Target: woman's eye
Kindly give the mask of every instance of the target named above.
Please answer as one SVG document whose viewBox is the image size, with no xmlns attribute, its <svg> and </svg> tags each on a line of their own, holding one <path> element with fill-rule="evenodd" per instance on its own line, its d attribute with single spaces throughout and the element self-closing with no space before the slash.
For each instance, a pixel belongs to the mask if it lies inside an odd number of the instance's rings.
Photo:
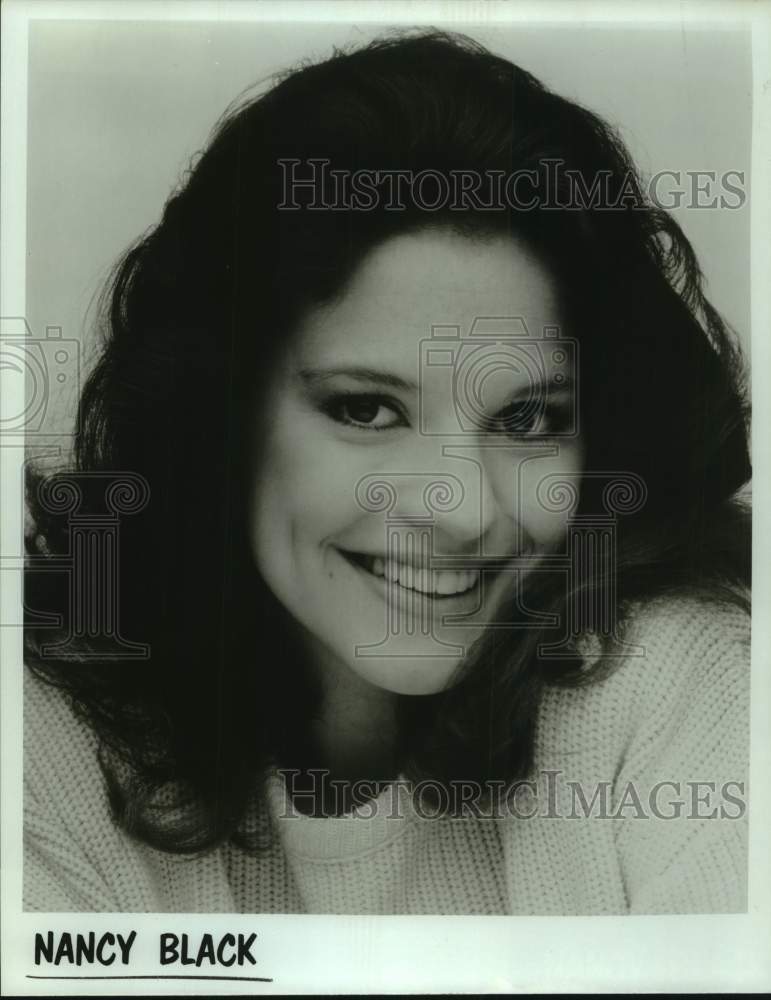
<svg viewBox="0 0 771 1000">
<path fill-rule="evenodd" d="M 382 397 L 370 395 L 353 395 L 346 394 L 331 398 L 327 403 L 324 410 L 337 422 L 360 429 L 378 431 L 404 425 L 405 421 L 394 403 L 387 401 Z"/>
<path fill-rule="evenodd" d="M 534 405 L 531 400 L 526 402 L 517 402 L 509 404 L 503 408 L 489 420 L 486 429 L 491 433 L 502 433 L 514 436 L 523 435 L 538 435 L 547 436 L 558 433 L 566 427 L 567 415 L 561 407 L 553 405 Z"/>
<path fill-rule="evenodd" d="M 532 434 L 536 429 L 541 421 L 539 421 L 540 414 L 539 409 L 531 404 L 517 403 L 511 403 L 500 410 L 488 421 L 486 429 L 491 433 L 522 434 Z"/>
</svg>

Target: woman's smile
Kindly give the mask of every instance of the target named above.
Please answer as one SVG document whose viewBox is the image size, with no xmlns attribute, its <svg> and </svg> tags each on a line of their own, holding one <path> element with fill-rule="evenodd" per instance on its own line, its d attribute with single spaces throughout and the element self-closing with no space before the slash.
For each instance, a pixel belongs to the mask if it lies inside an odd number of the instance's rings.
<svg viewBox="0 0 771 1000">
<path fill-rule="evenodd" d="M 340 553 L 358 572 L 366 575 L 374 584 L 378 593 L 388 600 L 398 598 L 400 591 L 418 596 L 428 602 L 435 602 L 442 605 L 441 611 L 456 611 L 456 604 L 471 605 L 470 610 L 478 603 L 480 574 L 479 569 L 433 569 L 430 564 L 396 559 L 391 557 L 350 552 L 340 549 Z"/>
</svg>

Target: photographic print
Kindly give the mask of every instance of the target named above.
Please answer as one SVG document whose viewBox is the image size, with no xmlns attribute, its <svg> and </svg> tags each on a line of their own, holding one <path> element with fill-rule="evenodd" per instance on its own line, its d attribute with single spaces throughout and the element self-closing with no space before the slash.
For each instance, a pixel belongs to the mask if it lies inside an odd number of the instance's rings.
<svg viewBox="0 0 771 1000">
<path fill-rule="evenodd" d="M 752 169 L 764 141 L 754 96 L 768 7 L 684 4 L 677 19 L 621 3 L 616 20 L 589 6 L 460 5 L 456 17 L 437 4 L 16 4 L 3 13 L 23 39 L 9 69 L 24 101 L 3 111 L 23 144 L 8 154 L 4 199 L 17 192 L 4 249 L 3 374 L 13 390 L 3 414 L 4 574 L 12 582 L 3 631 L 7 769 L 5 914 L 16 914 L 12 971 L 20 991 L 141 991 L 148 986 L 197 992 L 489 992 L 668 987 L 749 990 L 767 973 L 758 943 L 769 905 L 751 874 L 753 819 L 766 807 L 749 769 L 768 753 L 754 720 L 769 692 L 752 653 L 753 527 L 759 512 L 751 369 L 762 363 L 763 283 L 752 277 L 767 248 L 767 179 Z M 597 939 L 629 956 L 625 967 L 601 960 Z M 576 957 L 591 941 L 599 956 L 590 973 Z M 744 970 L 726 959 L 734 942 L 743 941 Z"/>
</svg>

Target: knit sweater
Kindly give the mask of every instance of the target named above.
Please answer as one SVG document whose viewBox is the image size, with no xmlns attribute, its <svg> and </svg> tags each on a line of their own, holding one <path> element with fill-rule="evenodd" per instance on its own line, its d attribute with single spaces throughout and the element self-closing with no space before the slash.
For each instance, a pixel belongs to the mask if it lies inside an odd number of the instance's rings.
<svg viewBox="0 0 771 1000">
<path fill-rule="evenodd" d="M 273 836 L 270 848 L 256 853 L 229 844 L 195 857 L 167 854 L 136 841 L 116 826 L 109 811 L 93 733 L 74 715 L 62 693 L 25 671 L 25 909 L 40 911 L 415 914 L 588 914 L 746 912 L 748 727 L 749 723 L 749 618 L 737 609 L 680 598 L 652 602 L 636 612 L 625 634 L 628 651 L 602 679 L 579 688 L 547 688 L 538 714 L 533 781 L 492 815 L 479 807 L 458 818 L 411 795 L 405 783 L 396 780 L 377 798 L 337 818 L 313 818 L 296 811 L 280 774 L 268 777 L 265 800 Z"/>
</svg>

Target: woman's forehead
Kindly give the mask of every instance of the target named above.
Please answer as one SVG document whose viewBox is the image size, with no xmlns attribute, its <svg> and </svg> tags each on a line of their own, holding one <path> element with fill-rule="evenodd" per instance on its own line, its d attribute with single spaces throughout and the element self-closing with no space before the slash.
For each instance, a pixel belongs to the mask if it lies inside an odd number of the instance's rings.
<svg viewBox="0 0 771 1000">
<path fill-rule="evenodd" d="M 403 364 L 410 359 L 418 360 L 422 344 L 438 328 L 458 328 L 461 337 L 468 335 L 478 321 L 493 317 L 539 338 L 544 328 L 560 328 L 562 321 L 556 284 L 550 272 L 520 243 L 508 237 L 471 238 L 450 232 L 428 231 L 391 238 L 373 250 L 355 273 L 341 296 L 333 303 L 310 311 L 298 330 L 293 353 L 305 367 L 316 368 L 331 364 L 364 367 L 389 360 Z"/>
</svg>

